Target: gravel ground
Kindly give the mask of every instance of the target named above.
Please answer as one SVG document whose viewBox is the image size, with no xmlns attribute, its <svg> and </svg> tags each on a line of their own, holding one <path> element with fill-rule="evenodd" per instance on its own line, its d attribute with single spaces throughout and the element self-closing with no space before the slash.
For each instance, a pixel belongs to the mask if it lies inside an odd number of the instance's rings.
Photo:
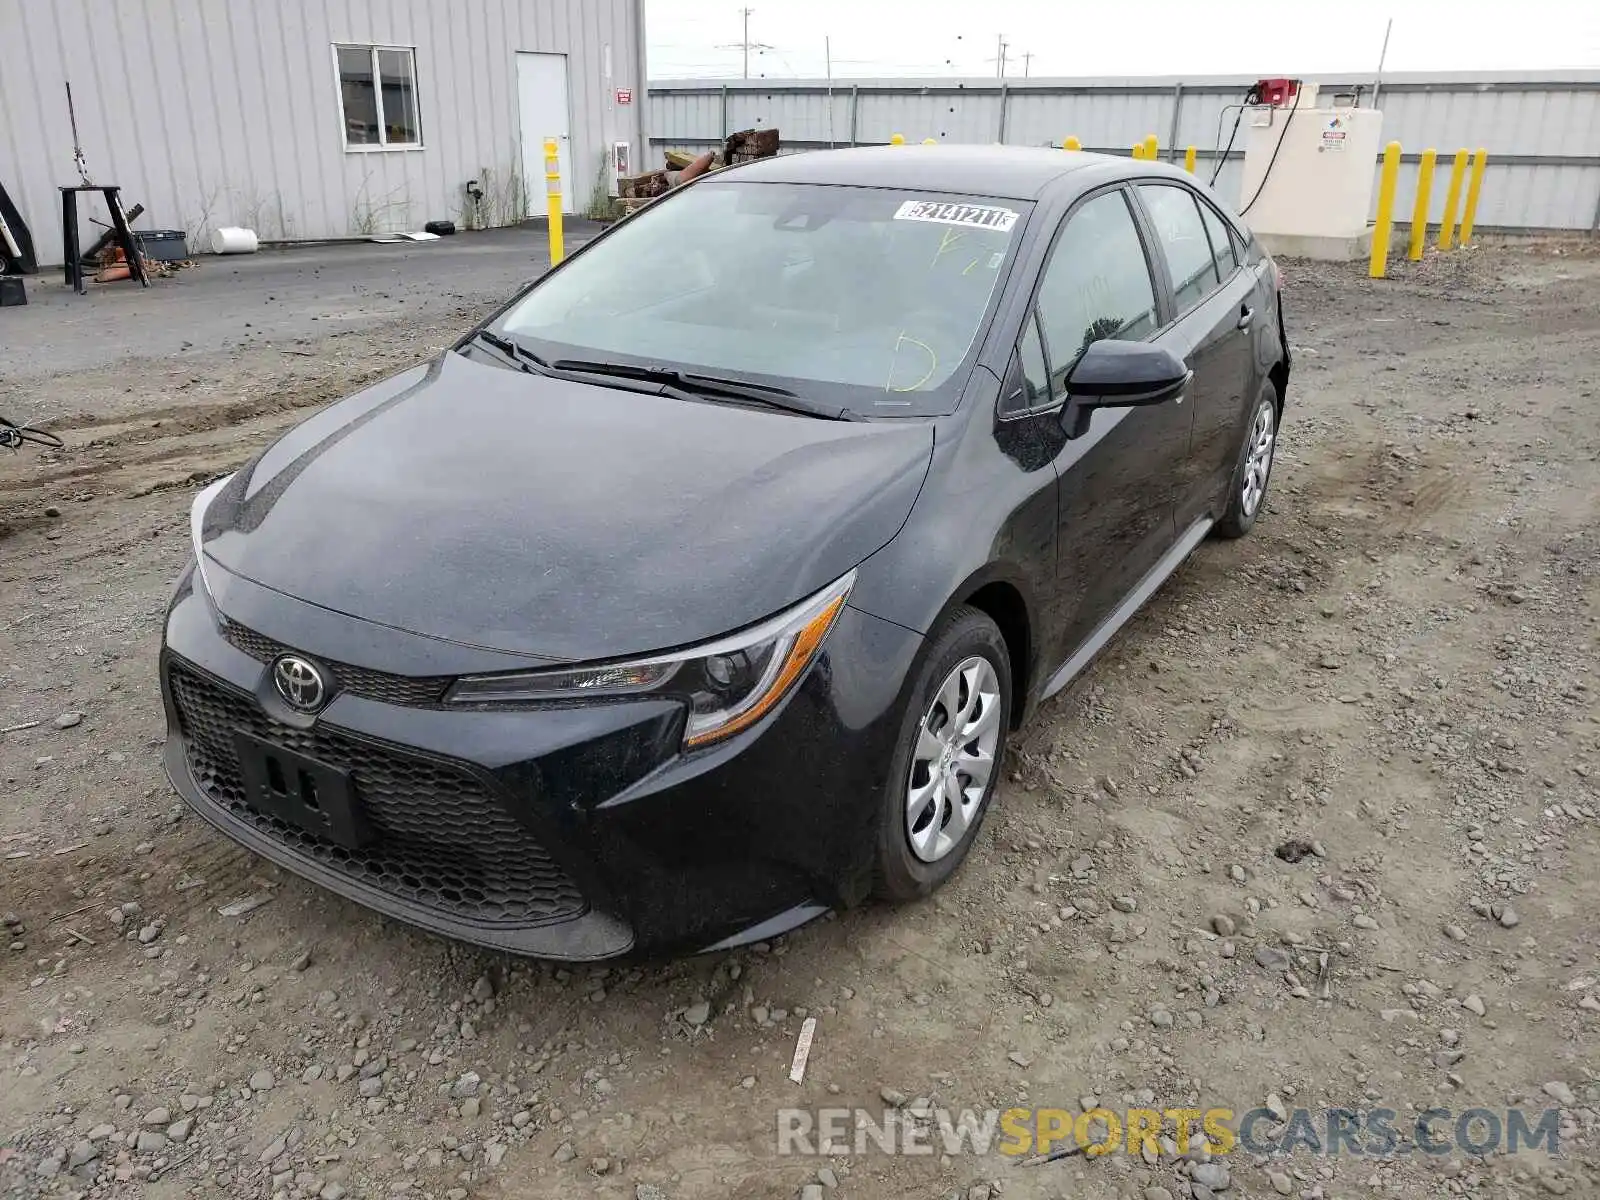
<svg viewBox="0 0 1600 1200">
<path fill-rule="evenodd" d="M 460 269 L 442 286 L 421 267 L 294 293 L 298 314 L 224 346 L 150 350 L 135 321 L 97 328 L 99 362 L 38 363 L 0 387 L 0 412 L 57 417 L 68 451 L 0 457 L 0 729 L 0 781 L 0 1196 L 302 1197 L 936 1198 L 1519 1197 L 1600 1194 L 1600 901 L 1596 621 L 1600 591 L 1600 259 L 1572 247 L 1525 245 L 1434 257 L 1374 285 L 1357 268 L 1285 263 L 1296 372 L 1270 507 L 1251 538 L 1203 546 L 1098 663 L 1024 732 L 981 844 L 951 887 L 920 907 L 850 911 L 767 946 L 675 963 L 573 971 L 505 959 L 418 935 L 279 872 L 186 818 L 159 770 L 162 721 L 154 671 L 161 611 L 186 552 L 191 491 L 334 396 L 432 352 L 504 292 L 506 271 Z M 1395 1155 L 1116 1154 L 1030 1166 L 1002 1154 L 777 1156 L 779 1107 L 968 1108 L 1107 1107 L 1485 1109 L 1559 1109 L 1561 1153 Z M 331 330 L 304 315 L 390 285 L 431 298 Z M 787 1072 L 805 1018 L 818 1021 L 803 1085 Z"/>
</svg>

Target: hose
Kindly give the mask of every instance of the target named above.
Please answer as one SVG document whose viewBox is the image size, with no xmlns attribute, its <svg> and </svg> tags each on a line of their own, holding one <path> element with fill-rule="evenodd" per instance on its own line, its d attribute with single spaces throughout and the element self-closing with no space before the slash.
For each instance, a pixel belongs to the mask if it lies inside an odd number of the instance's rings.
<svg viewBox="0 0 1600 1200">
<path fill-rule="evenodd" d="M 63 441 L 52 434 L 31 427 L 19 425 L 0 415 L 0 447 L 14 451 L 27 442 L 53 449 L 64 449 Z"/>
</svg>

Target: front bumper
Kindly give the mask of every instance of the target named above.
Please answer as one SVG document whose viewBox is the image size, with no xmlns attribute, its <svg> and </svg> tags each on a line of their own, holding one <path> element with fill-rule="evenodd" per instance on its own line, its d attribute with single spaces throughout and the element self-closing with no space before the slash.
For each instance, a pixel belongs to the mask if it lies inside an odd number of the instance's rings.
<svg viewBox="0 0 1600 1200">
<path fill-rule="evenodd" d="M 458 667 L 438 642 L 407 655 L 373 656 L 368 626 L 320 611 L 308 621 L 302 604 L 233 578 L 223 603 L 239 598 L 250 625 L 228 623 L 190 575 L 180 583 L 167 619 L 160 675 L 169 727 L 164 765 L 174 786 L 195 812 L 236 841 L 290 870 L 385 914 L 449 937 L 517 954 L 574 961 L 705 949 L 776 934 L 826 910 L 861 901 L 870 886 L 873 833 L 919 635 L 847 607 L 802 683 L 761 723 L 725 743 L 689 755 L 681 752 L 682 706 L 666 700 L 534 708 L 460 709 L 431 700 L 428 679 L 482 669 L 482 652 L 464 650 Z M 250 806 L 233 748 L 238 731 L 348 772 L 374 837 L 358 851 L 336 845 Z M 281 646 L 320 660 L 345 687 L 312 719 L 281 704 L 269 681 L 272 652 Z M 427 675 L 419 688 L 414 661 L 428 659 Z M 387 673 L 395 661 L 405 662 L 408 676 Z"/>
</svg>

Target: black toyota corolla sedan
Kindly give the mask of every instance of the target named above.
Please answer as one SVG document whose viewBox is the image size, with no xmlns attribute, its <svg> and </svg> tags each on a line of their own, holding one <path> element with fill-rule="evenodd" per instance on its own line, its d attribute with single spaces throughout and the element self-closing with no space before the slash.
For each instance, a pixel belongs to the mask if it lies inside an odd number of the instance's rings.
<svg viewBox="0 0 1600 1200">
<path fill-rule="evenodd" d="M 946 880 L 971 848 L 996 788 L 1008 739 L 1040 702 L 1067 684 L 1207 535 L 1242 536 L 1261 515 L 1289 374 L 1276 268 L 1246 227 L 1186 174 L 1155 163 L 1044 149 L 909 146 L 793 155 L 710 174 L 653 203 L 547 273 L 448 351 L 321 411 L 194 502 L 193 556 L 168 613 L 161 664 L 170 780 L 197 813 L 251 850 L 340 894 L 427 929 L 505 951 L 569 960 L 726 947 L 779 934 L 833 907 L 923 896 Z"/>
</svg>

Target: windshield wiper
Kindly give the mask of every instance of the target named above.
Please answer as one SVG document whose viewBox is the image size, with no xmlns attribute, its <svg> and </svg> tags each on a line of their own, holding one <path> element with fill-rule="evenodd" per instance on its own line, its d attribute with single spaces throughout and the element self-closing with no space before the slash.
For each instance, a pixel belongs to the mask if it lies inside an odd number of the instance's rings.
<svg viewBox="0 0 1600 1200">
<path fill-rule="evenodd" d="M 720 376 L 683 371 L 675 368 L 639 366 L 594 360 L 559 359 L 547 365 L 553 371 L 564 371 L 660 384 L 664 393 L 697 398 L 726 398 L 752 402 L 788 412 L 825 419 L 844 420 L 853 419 L 849 409 L 817 406 L 800 399 L 796 393 L 780 387 Z"/>
<path fill-rule="evenodd" d="M 486 329 L 481 329 L 472 334 L 470 340 L 482 342 L 512 361 L 522 370 L 539 374 L 550 374 L 549 364 L 533 352 L 505 337 Z"/>
</svg>

